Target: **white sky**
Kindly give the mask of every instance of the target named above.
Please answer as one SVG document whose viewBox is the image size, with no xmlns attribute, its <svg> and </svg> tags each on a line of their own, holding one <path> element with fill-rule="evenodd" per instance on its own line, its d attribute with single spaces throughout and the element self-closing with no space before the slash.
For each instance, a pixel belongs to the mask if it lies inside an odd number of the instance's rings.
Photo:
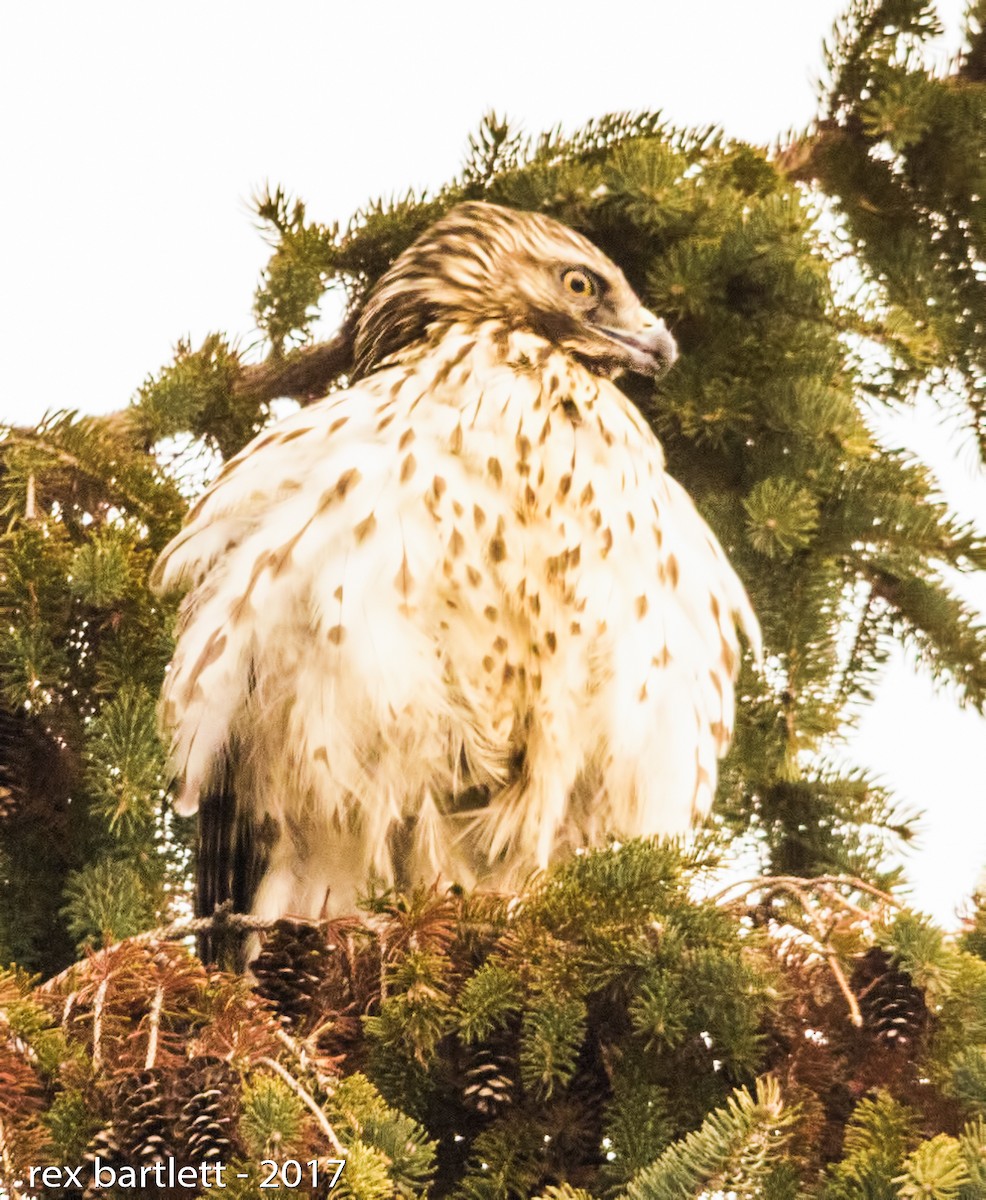
<svg viewBox="0 0 986 1200">
<path fill-rule="evenodd" d="M 242 0 L 76 3 L 33 1 L 0 9 L 0 277 L 1 421 L 30 422 L 52 407 L 99 412 L 123 407 L 143 378 L 169 360 L 176 339 L 221 330 L 254 343 L 250 301 L 268 251 L 249 218 L 248 197 L 267 179 L 300 197 L 319 220 L 342 219 L 375 195 L 439 184 L 455 172 L 483 112 L 494 107 L 534 133 L 560 122 L 569 128 L 612 110 L 655 108 L 680 125 L 720 124 L 731 134 L 766 144 L 812 119 L 823 40 L 843 5 L 833 0 L 593 0 L 503 0 L 492 6 L 427 0 L 357 4 Z M 928 812 L 920 851 L 909 860 L 916 902 L 949 924 L 986 860 L 986 723 L 942 695 L 900 654 L 853 744 L 856 760 L 879 771 L 905 801 Z M 896 422 L 887 435 L 931 460 L 952 503 L 986 523 L 986 483 L 957 432 L 934 412 Z M 939 0 L 954 48 L 963 0 Z M 986 588 L 979 579 L 970 594 L 986 607 Z"/>
</svg>

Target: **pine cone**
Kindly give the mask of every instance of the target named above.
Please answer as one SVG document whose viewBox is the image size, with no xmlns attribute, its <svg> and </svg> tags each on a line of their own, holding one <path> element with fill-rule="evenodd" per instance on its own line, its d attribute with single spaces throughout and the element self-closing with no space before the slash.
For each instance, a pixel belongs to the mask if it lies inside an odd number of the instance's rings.
<svg viewBox="0 0 986 1200">
<path fill-rule="evenodd" d="M 513 1081 L 509 1073 L 509 1060 L 485 1050 L 478 1050 L 465 1072 L 465 1081 L 462 1094 L 464 1104 L 480 1114 L 491 1115 L 513 1100 Z"/>
<path fill-rule="evenodd" d="M 102 1187 L 94 1188 L 94 1170 L 97 1158 L 101 1167 L 111 1167 L 115 1171 L 125 1164 L 125 1157 L 122 1152 L 119 1138 L 112 1122 L 100 1130 L 90 1139 L 83 1156 L 84 1170 L 81 1177 L 88 1181 L 83 1194 L 84 1200 L 95 1200 L 96 1197 L 105 1196 L 105 1191 Z"/>
<path fill-rule="evenodd" d="M 266 937 L 263 950 L 251 966 L 258 994 L 272 1003 L 283 1023 L 292 1028 L 303 1027 L 318 1012 L 318 997 L 327 974 L 330 951 L 322 928 L 305 922 L 283 919 L 278 921 Z"/>
<path fill-rule="evenodd" d="M 125 1147 L 125 1161 L 136 1167 L 153 1164 L 175 1154 L 172 1143 L 176 1116 L 173 1094 L 168 1086 L 168 1077 L 162 1070 L 154 1068 L 143 1071 L 120 1084 L 119 1092 L 120 1102 L 116 1128 L 119 1134 L 120 1144 Z"/>
<path fill-rule="evenodd" d="M 215 1161 L 228 1162 L 238 1154 L 239 1148 L 234 1140 L 235 1135 L 232 1097 L 238 1095 L 239 1081 L 235 1072 L 225 1063 L 192 1063 L 181 1092 L 187 1097 L 182 1104 L 177 1118 L 176 1139 L 182 1146 L 183 1161 L 194 1166 Z"/>
<path fill-rule="evenodd" d="M 873 947 L 857 959 L 851 982 L 852 989 L 858 1000 L 865 1029 L 886 1046 L 901 1046 L 911 1044 L 924 1030 L 928 1017 L 928 1013 L 923 994 L 913 983 L 910 977 L 895 966 L 891 955 L 881 947 Z"/>
</svg>

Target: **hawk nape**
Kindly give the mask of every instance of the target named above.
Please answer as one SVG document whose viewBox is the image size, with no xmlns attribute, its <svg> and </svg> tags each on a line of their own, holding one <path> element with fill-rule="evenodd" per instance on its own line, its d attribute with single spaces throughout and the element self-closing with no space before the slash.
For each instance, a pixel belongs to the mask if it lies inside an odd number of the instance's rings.
<svg viewBox="0 0 986 1200">
<path fill-rule="evenodd" d="M 159 589 L 190 586 L 161 706 L 180 783 L 177 811 L 201 808 L 200 906 L 234 898 L 262 917 L 347 911 L 369 879 L 510 887 L 560 854 L 606 836 L 682 831 L 711 805 L 720 756 L 732 734 L 738 622 L 754 642 L 760 635 L 744 589 L 686 492 L 666 472 L 662 448 L 637 410 L 610 379 L 625 369 L 656 375 L 673 363 L 677 348 L 662 322 L 641 306 L 619 269 L 586 239 L 552 219 L 477 202 L 456 206 L 395 261 L 371 294 L 357 326 L 353 385 L 265 431 L 227 464 L 156 565 Z"/>
</svg>

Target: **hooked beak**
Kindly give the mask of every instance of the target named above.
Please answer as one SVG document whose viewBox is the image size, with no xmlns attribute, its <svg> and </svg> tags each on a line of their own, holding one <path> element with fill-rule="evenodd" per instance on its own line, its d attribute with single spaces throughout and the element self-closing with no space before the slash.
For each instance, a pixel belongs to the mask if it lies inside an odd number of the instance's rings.
<svg viewBox="0 0 986 1200">
<path fill-rule="evenodd" d="M 627 367 L 639 373 L 656 377 L 662 375 L 672 366 L 678 355 L 677 344 L 667 329 L 664 322 L 646 309 L 640 308 L 640 323 L 636 329 L 628 329 L 599 326 L 599 331 L 623 348 Z"/>
</svg>

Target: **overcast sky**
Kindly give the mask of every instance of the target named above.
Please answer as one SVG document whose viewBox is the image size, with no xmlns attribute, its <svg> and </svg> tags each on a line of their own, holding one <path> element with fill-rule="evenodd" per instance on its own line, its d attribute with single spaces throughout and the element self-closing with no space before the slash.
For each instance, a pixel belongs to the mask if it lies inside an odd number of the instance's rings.
<svg viewBox="0 0 986 1200">
<path fill-rule="evenodd" d="M 341 3 L 176 0 L 166 3 L 33 1 L 0 12 L 2 358 L 1 421 L 30 422 L 52 407 L 101 413 L 124 406 L 142 380 L 168 360 L 177 338 L 224 330 L 248 346 L 256 341 L 250 301 L 268 251 L 253 225 L 247 201 L 266 179 L 303 198 L 314 218 L 340 221 L 371 197 L 441 184 L 459 167 L 469 134 L 491 107 L 535 133 L 560 122 L 570 128 L 611 110 L 659 109 L 680 125 L 720 124 L 730 134 L 765 144 L 812 119 L 823 42 L 843 4 L 828 0 L 614 0 L 607 3 L 502 0 L 493 6 L 438 1 Z M 898 655 L 853 747 L 855 758 L 879 771 L 905 801 L 928 810 L 920 849 L 909 862 L 917 902 L 948 924 L 986 860 L 986 723 L 939 695 L 905 655 Z M 887 437 L 927 456 L 952 503 L 986 525 L 986 483 L 957 425 L 928 412 L 890 424 Z M 948 32 L 942 55 L 957 45 L 962 0 L 939 0 Z M 986 605 L 981 579 L 969 593 Z"/>
</svg>

